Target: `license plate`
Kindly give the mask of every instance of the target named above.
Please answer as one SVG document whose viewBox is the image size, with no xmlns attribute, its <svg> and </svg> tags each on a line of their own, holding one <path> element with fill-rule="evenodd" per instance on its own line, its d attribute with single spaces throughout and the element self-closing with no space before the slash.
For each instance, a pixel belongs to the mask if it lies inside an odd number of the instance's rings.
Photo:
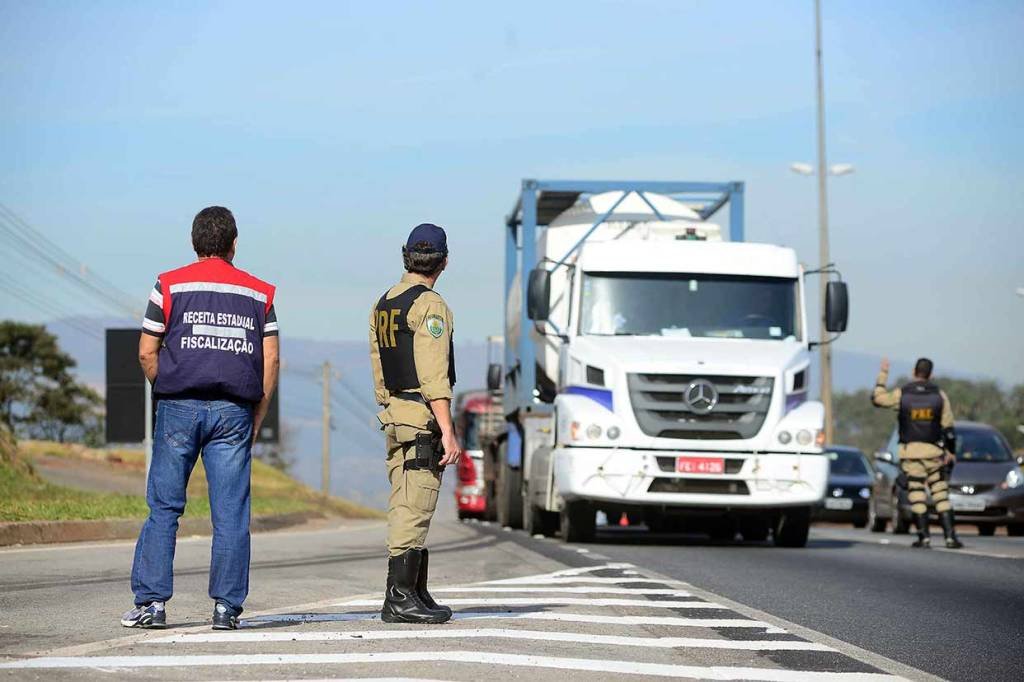
<svg viewBox="0 0 1024 682">
<path fill-rule="evenodd" d="M 705 474 L 723 474 L 725 471 L 725 462 L 724 458 L 684 457 L 677 457 L 676 462 L 676 473 Z"/>
<path fill-rule="evenodd" d="M 964 511 L 981 512 L 986 510 L 986 503 L 984 499 L 955 494 L 951 494 L 950 499 L 951 503 L 955 511 Z"/>
<path fill-rule="evenodd" d="M 853 506 L 853 500 L 848 498 L 826 498 L 824 504 L 825 508 L 831 510 L 851 510 Z"/>
</svg>

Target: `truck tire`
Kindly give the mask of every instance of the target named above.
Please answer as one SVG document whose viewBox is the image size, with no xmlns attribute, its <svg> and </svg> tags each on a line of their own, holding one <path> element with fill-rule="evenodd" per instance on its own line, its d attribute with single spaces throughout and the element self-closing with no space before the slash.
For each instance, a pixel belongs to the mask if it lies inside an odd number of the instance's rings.
<svg viewBox="0 0 1024 682">
<path fill-rule="evenodd" d="M 497 477 L 497 473 L 500 463 L 498 457 L 499 443 L 493 443 L 484 451 L 484 484 L 485 508 L 481 518 L 487 521 L 497 521 L 497 489 L 496 485 Z"/>
<path fill-rule="evenodd" d="M 497 492 L 497 523 L 503 527 L 522 528 L 523 520 L 522 497 L 522 469 L 513 469 L 508 465 L 507 456 L 507 441 L 503 441 L 499 446 L 498 467 L 496 486 Z"/>
<path fill-rule="evenodd" d="M 784 510 L 780 513 L 773 532 L 773 540 L 775 545 L 779 547 L 798 548 L 806 546 L 808 538 L 810 525 L 810 508 L 799 507 Z"/>
<path fill-rule="evenodd" d="M 980 536 L 984 536 L 988 537 L 994 535 L 997 527 L 996 524 L 988 523 L 984 523 L 980 524 L 977 524 L 978 533 Z"/>
<path fill-rule="evenodd" d="M 523 510 L 524 514 L 523 525 L 524 530 L 531 536 L 538 535 L 545 537 L 549 537 L 553 536 L 558 532 L 560 519 L 557 513 L 546 511 L 524 500 L 523 505 Z"/>
<path fill-rule="evenodd" d="M 560 514 L 560 529 L 563 540 L 568 543 L 593 542 L 596 532 L 596 511 L 587 501 L 577 501 L 564 504 Z"/>
</svg>

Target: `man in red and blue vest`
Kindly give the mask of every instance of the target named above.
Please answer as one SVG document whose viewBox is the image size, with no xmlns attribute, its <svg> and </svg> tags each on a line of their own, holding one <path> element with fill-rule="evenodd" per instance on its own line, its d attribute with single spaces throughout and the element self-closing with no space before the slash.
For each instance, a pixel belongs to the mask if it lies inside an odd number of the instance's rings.
<svg viewBox="0 0 1024 682">
<path fill-rule="evenodd" d="M 213 531 L 209 594 L 214 601 L 213 629 L 234 629 L 248 591 L 250 552 L 250 486 L 251 450 L 277 383 L 279 367 L 278 325 L 274 305 L 275 287 L 233 266 L 238 234 L 233 214 L 224 207 L 206 207 L 193 220 L 192 243 L 199 260 L 189 265 L 160 275 L 150 297 L 140 340 L 140 362 L 153 390 L 156 407 L 152 460 L 147 483 L 147 501 L 150 512 L 137 541 L 131 579 L 136 604 L 120 621 L 126 627 L 161 628 L 166 626 L 165 604 L 173 593 L 173 562 L 178 521 L 186 506 L 186 484 L 201 452 L 207 479 Z"/>
</svg>

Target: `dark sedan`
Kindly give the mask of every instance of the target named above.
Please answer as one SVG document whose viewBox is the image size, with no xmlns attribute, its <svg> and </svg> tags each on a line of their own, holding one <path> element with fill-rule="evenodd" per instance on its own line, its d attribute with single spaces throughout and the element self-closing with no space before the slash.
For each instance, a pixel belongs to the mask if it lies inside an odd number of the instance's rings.
<svg viewBox="0 0 1024 682">
<path fill-rule="evenodd" d="M 826 452 L 830 460 L 830 469 L 825 498 L 816 510 L 814 517 L 818 520 L 851 523 L 858 528 L 864 528 L 868 522 L 868 506 L 873 478 L 865 455 L 857 448 L 837 445 L 827 447 Z"/>
<path fill-rule="evenodd" d="M 1005 525 L 1009 535 L 1024 536 L 1024 478 L 1020 460 L 1015 458 L 1007 441 L 997 429 L 985 424 L 970 422 L 957 422 L 956 463 L 950 481 L 950 498 L 954 508 L 957 523 L 977 525 L 980 535 L 992 535 L 998 526 Z M 911 523 L 911 513 L 906 490 L 900 483 L 897 435 L 894 431 L 886 447 L 875 454 L 875 475 L 869 512 L 869 526 L 873 532 L 883 532 L 890 523 L 894 533 L 908 533 Z"/>
</svg>

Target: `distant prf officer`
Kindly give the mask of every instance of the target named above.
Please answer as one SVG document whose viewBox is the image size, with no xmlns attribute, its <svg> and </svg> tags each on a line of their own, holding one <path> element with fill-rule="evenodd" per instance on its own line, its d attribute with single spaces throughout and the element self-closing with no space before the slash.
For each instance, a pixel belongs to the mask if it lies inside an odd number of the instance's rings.
<svg viewBox="0 0 1024 682">
<path fill-rule="evenodd" d="M 378 415 L 386 436 L 387 470 L 391 488 L 388 509 L 388 572 L 382 618 L 384 622 L 443 623 L 451 619 L 452 609 L 437 605 L 427 590 L 429 555 L 424 543 L 436 507 L 444 465 L 456 465 L 462 451 L 452 423 L 450 405 L 455 377 L 452 313 L 433 287 L 449 261 L 445 230 L 433 224 L 421 224 L 413 229 L 402 252 L 406 274 L 381 297 L 370 313 L 369 336 L 371 365 L 377 402 L 384 408 Z M 432 462 L 422 461 L 433 452 Z"/>
<path fill-rule="evenodd" d="M 908 495 L 919 537 L 912 545 L 916 547 L 930 547 L 929 517 L 925 489 L 927 485 L 943 528 L 946 547 L 955 549 L 963 547 L 955 532 L 954 514 L 949 499 L 947 472 L 954 459 L 955 441 L 954 418 L 947 395 L 930 381 L 933 368 L 932 360 L 921 358 L 915 364 L 913 380 L 901 388 L 886 390 L 890 362 L 883 358 L 872 397 L 874 406 L 898 410 L 899 450 L 898 454 L 901 468 L 908 480 Z"/>
<path fill-rule="evenodd" d="M 173 567 L 178 520 L 185 508 L 187 482 L 201 452 L 207 480 L 213 532 L 208 596 L 214 600 L 213 629 L 234 629 L 248 591 L 250 555 L 250 479 L 252 443 L 262 423 L 277 382 L 279 365 L 278 325 L 274 305 L 275 287 L 233 266 L 238 234 L 233 214 L 224 207 L 208 207 L 197 213 L 192 225 L 192 243 L 199 260 L 189 265 L 160 275 L 150 297 L 140 340 L 140 361 L 157 403 L 152 459 L 147 484 L 147 501 L 150 512 L 137 541 L 131 578 L 136 607 L 122 616 L 121 624 L 127 627 L 161 628 L 166 626 L 165 603 L 172 597 Z"/>
</svg>

